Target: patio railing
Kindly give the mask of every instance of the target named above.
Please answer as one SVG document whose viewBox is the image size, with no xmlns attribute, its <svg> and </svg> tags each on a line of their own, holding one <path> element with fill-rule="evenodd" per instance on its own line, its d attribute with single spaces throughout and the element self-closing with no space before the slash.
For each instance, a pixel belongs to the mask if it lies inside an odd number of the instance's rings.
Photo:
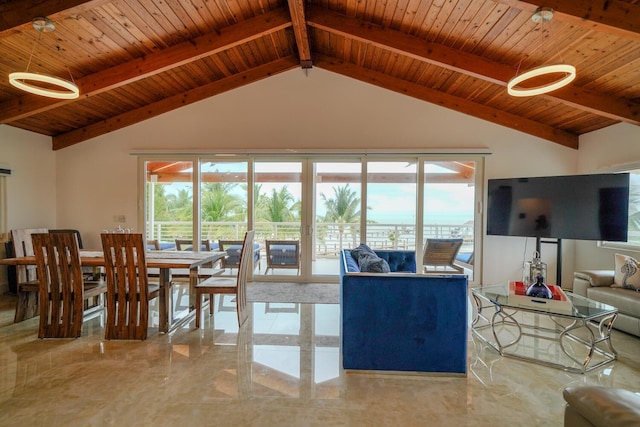
<svg viewBox="0 0 640 427">
<path fill-rule="evenodd" d="M 360 223 L 316 223 L 315 238 L 315 256 L 337 256 L 340 250 L 344 248 L 352 248 L 365 241 L 374 249 L 393 249 L 414 250 L 416 246 L 416 235 L 414 226 L 405 224 L 386 224 L 378 223 L 368 224 L 366 239 L 360 239 Z M 424 238 L 442 238 L 463 237 L 464 241 L 462 252 L 470 252 L 473 247 L 473 227 L 469 225 L 451 224 L 430 224 L 425 226 Z M 276 223 L 268 222 L 259 222 L 254 224 L 256 242 L 262 242 L 266 239 L 300 239 L 300 224 L 293 222 Z M 202 222 L 202 239 L 219 240 L 241 240 L 246 230 L 246 222 Z M 168 222 L 156 221 L 153 225 L 153 233 L 148 228 L 148 238 L 172 243 L 176 238 L 192 238 L 192 225 L 191 221 L 177 222 Z"/>
</svg>

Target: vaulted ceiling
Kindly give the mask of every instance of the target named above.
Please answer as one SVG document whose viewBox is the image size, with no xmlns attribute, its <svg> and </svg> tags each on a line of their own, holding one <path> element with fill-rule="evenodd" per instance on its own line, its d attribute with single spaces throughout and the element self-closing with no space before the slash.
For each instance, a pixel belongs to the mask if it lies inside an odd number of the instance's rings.
<svg viewBox="0 0 640 427">
<path fill-rule="evenodd" d="M 291 69 L 317 67 L 504 126 L 576 149 L 579 135 L 622 122 L 640 125 L 640 0 L 560 1 L 408 0 L 44 0 L 0 1 L 0 123 L 52 136 L 54 151 Z M 560 61 L 576 66 L 577 78 L 566 87 L 543 95 L 523 98 L 508 95 L 507 81 L 523 70 Z M 82 93 L 76 100 L 58 100 L 25 93 L 9 84 L 8 73 L 27 70 L 73 79 Z M 537 25 L 530 17 L 540 5 L 556 10 L 552 21 Z M 55 25 L 55 32 L 39 34 L 31 25 L 34 17 L 47 16 Z"/>
</svg>

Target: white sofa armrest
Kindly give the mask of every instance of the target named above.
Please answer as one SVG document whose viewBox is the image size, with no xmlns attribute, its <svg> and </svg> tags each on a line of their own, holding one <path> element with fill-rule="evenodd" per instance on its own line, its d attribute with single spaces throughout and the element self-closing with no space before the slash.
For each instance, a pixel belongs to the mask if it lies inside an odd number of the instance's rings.
<svg viewBox="0 0 640 427">
<path fill-rule="evenodd" d="M 573 293 L 587 297 L 587 289 L 590 287 L 601 287 L 599 286 L 607 287 L 614 283 L 614 270 L 583 270 L 574 272 Z"/>
<path fill-rule="evenodd" d="M 565 426 L 576 425 L 592 425 L 597 427 L 630 426 L 637 426 L 640 421 L 640 395 L 628 390 L 596 386 L 584 386 L 580 387 L 568 387 L 562 392 L 567 405 L 565 416 Z M 580 421 L 578 424 L 567 421 Z M 573 411 L 568 411 L 569 407 Z"/>
</svg>

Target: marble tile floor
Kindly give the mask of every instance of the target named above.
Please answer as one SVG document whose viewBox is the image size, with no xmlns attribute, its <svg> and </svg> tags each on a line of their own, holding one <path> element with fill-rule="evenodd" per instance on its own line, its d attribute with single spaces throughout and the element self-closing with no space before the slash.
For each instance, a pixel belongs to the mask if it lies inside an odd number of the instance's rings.
<svg viewBox="0 0 640 427">
<path fill-rule="evenodd" d="M 564 405 L 561 392 L 565 386 L 600 385 L 640 391 L 640 339 L 614 330 L 613 342 L 620 355 L 618 361 L 585 375 L 568 373 L 552 368 L 501 357 L 469 335 L 469 371 L 467 377 L 449 377 L 425 375 L 381 375 L 346 373 L 339 366 L 339 306 L 335 304 L 299 304 L 253 303 L 249 320 L 238 330 L 232 299 L 217 299 L 214 317 L 205 316 L 202 330 L 193 329 L 193 321 L 170 335 L 158 334 L 154 329 L 146 341 L 104 341 L 101 315 L 85 321 L 81 339 L 39 340 L 37 336 L 37 318 L 0 328 L 0 426 L 205 426 L 562 426 Z M 13 309 L 11 298 L 1 295 L 0 312 Z"/>
</svg>

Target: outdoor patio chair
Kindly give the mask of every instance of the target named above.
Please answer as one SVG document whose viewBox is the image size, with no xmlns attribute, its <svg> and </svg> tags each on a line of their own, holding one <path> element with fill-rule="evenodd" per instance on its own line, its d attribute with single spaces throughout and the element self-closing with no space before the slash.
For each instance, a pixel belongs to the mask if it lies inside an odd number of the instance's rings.
<svg viewBox="0 0 640 427">
<path fill-rule="evenodd" d="M 176 250 L 181 251 L 186 250 L 184 251 L 189 251 L 193 250 L 193 239 L 175 239 L 175 246 Z M 211 241 L 207 239 L 201 239 L 201 245 L 200 250 L 204 251 L 204 250 L 208 251 L 212 251 Z"/>
<path fill-rule="evenodd" d="M 463 243 L 463 238 L 444 238 L 442 239 L 430 238 L 426 241 L 423 253 L 423 269 L 425 273 L 439 272 L 440 273 L 444 272 L 463 273 L 464 269 L 455 264 L 456 257 Z"/>
<path fill-rule="evenodd" d="M 273 269 L 295 269 L 299 271 L 300 267 L 300 242 L 296 240 L 265 240 L 267 264 L 265 273 L 266 275 L 271 268 L 273 274 Z"/>
<path fill-rule="evenodd" d="M 238 268 L 240 263 L 240 255 L 243 244 L 243 240 L 219 240 L 219 250 L 227 252 L 227 256 L 221 260 L 221 267 L 231 269 Z M 261 266 L 260 255 L 260 247 L 258 243 L 253 243 L 253 252 L 254 268 L 257 266 Z"/>
</svg>

